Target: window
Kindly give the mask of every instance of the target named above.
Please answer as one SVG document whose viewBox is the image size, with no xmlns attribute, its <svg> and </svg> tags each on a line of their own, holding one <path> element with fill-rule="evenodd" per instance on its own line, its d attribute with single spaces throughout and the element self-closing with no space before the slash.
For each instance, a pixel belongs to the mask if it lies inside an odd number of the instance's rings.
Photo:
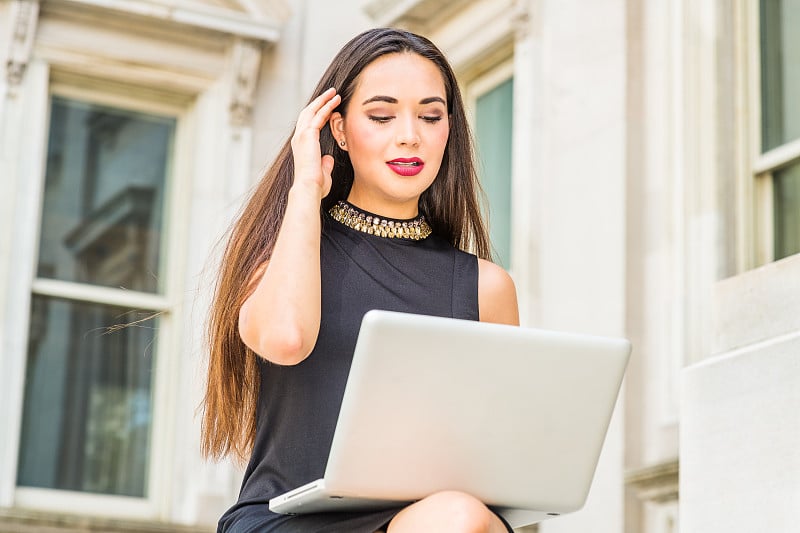
<svg viewBox="0 0 800 533">
<path fill-rule="evenodd" d="M 760 63 L 761 91 L 760 99 L 761 121 L 760 149 L 756 164 L 758 207 L 762 222 L 758 230 L 760 244 L 759 263 L 778 259 L 800 252 L 800 97 L 800 31 L 800 0 L 761 0 L 760 5 Z"/>
<path fill-rule="evenodd" d="M 175 117 L 117 107 L 55 94 L 50 100 L 50 126 L 40 224 L 39 252 L 31 306 L 22 422 L 16 484 L 22 488 L 55 489 L 88 493 L 146 498 L 150 481 L 155 390 L 160 326 L 170 319 L 165 297 L 166 285 L 165 207 L 170 188 L 171 157 L 177 121 Z"/>
<path fill-rule="evenodd" d="M 513 117 L 513 87 L 512 66 L 510 62 L 475 81 L 469 87 L 469 97 L 474 118 L 474 128 L 479 166 L 478 170 L 482 185 L 488 201 L 488 217 L 490 236 L 497 262 L 507 269 L 511 267 L 511 231 L 512 139 Z"/>
</svg>

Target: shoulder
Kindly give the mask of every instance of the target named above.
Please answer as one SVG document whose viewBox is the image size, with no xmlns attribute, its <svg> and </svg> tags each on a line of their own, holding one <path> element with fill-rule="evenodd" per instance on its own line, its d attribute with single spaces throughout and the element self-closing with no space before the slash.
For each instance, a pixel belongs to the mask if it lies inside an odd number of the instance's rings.
<svg viewBox="0 0 800 533">
<path fill-rule="evenodd" d="M 501 267 L 489 261 L 478 258 L 478 297 L 480 321 L 519 325 L 518 305 L 515 285 L 510 275 Z"/>
</svg>

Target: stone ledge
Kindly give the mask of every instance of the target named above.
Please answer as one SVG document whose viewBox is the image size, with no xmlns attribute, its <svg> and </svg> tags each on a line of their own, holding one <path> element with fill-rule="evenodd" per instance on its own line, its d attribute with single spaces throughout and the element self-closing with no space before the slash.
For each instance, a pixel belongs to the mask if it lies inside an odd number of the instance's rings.
<svg viewBox="0 0 800 533">
<path fill-rule="evenodd" d="M 62 514 L 12 508 L 0 508 L 0 533 L 121 533 L 209 533 L 213 531 L 213 527 L 188 526 L 163 522 L 127 520 L 99 517 Z"/>
<path fill-rule="evenodd" d="M 728 352 L 769 339 L 800 331 L 800 315 L 797 311 L 800 307 L 800 253 L 718 282 L 714 288 L 714 310 L 715 318 L 712 343 L 712 354 L 719 354 Z"/>
<path fill-rule="evenodd" d="M 754 344 L 706 359 L 682 370 L 680 452 L 682 474 L 680 482 L 681 502 L 681 533 L 705 533 L 711 531 L 795 532 L 800 519 L 798 500 L 800 493 L 800 426 L 796 422 L 796 413 L 800 412 L 800 361 L 800 333 Z"/>
<path fill-rule="evenodd" d="M 627 472 L 625 476 L 625 484 L 635 490 L 638 497 L 642 500 L 660 502 L 677 501 L 679 496 L 679 461 L 676 460 L 645 467 Z"/>
</svg>

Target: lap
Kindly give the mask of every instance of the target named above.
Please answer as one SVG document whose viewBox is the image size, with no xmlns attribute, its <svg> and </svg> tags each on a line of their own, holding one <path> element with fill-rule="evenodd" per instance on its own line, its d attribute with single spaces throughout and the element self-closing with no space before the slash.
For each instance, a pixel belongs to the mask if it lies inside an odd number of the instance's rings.
<svg viewBox="0 0 800 533">
<path fill-rule="evenodd" d="M 263 506 L 249 506 L 240 508 L 223 518 L 218 525 L 217 533 L 340 533 L 344 531 L 356 533 L 371 533 L 385 528 L 392 519 L 401 509 L 397 508 L 371 512 L 353 512 L 319 513 L 300 515 L 281 515 L 270 512 Z"/>
<path fill-rule="evenodd" d="M 221 518 L 216 533 L 335 533 L 345 531 L 356 533 L 372 533 L 377 532 L 396 533 L 424 531 L 472 531 L 490 533 L 514 532 L 502 517 L 477 499 L 465 493 L 454 491 L 442 491 L 402 508 L 365 512 L 320 513 L 301 515 L 283 515 L 270 512 L 265 504 L 242 506 L 232 509 Z"/>
</svg>

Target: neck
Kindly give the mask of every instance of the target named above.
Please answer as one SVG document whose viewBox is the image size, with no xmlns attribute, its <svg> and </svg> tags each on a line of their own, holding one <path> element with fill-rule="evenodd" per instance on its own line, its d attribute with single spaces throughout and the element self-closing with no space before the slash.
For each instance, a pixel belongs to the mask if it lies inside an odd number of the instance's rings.
<svg viewBox="0 0 800 533">
<path fill-rule="evenodd" d="M 362 210 L 370 212 L 383 217 L 403 220 L 417 217 L 419 213 L 418 206 L 418 198 L 411 199 L 406 201 L 397 201 L 385 199 L 380 199 L 365 195 L 352 190 L 347 198 L 347 202 Z"/>
</svg>

